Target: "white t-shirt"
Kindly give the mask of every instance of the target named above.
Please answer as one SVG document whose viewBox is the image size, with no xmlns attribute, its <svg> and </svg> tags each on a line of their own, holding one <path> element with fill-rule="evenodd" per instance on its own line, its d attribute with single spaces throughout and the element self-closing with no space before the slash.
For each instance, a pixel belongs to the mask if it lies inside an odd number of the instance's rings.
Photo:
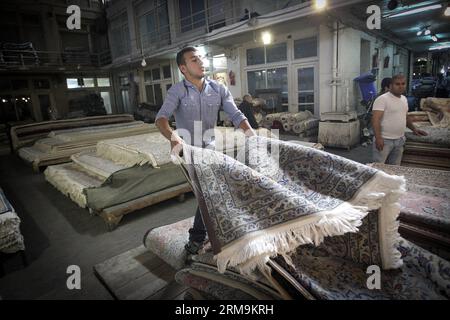
<svg viewBox="0 0 450 320">
<path fill-rule="evenodd" d="M 397 139 L 403 137 L 406 127 L 406 118 L 408 110 L 408 103 L 406 97 L 402 95 L 400 98 L 396 96 L 389 92 L 388 92 L 378 97 L 374 102 L 373 109 L 375 111 L 384 111 L 384 113 L 381 122 L 381 134 L 383 138 L 388 139 Z"/>
</svg>

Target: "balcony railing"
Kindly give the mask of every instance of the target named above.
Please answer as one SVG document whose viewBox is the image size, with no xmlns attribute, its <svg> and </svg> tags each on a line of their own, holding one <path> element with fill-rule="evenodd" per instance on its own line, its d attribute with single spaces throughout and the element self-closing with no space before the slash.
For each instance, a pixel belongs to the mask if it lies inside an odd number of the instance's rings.
<svg viewBox="0 0 450 320">
<path fill-rule="evenodd" d="M 177 41 L 178 37 L 185 39 L 184 35 L 188 35 L 192 31 L 197 31 L 201 29 L 207 33 L 239 22 L 248 20 L 253 17 L 265 14 L 307 2 L 310 0 L 276 0 L 267 4 L 261 4 L 257 0 L 245 7 L 239 4 L 239 0 L 229 2 L 225 1 L 222 3 L 183 17 L 179 17 L 179 21 L 172 21 L 168 24 L 159 26 L 157 30 L 145 33 L 140 33 L 140 44 L 135 47 L 140 48 L 141 46 L 144 51 L 149 52 Z M 171 24 L 175 26 L 176 34 L 176 38 L 172 40 L 169 25 Z"/>
<path fill-rule="evenodd" d="M 91 53 L 79 51 L 66 51 L 62 52 L 50 51 L 22 50 L 4 50 L 0 50 L 0 68 L 11 70 L 44 69 L 44 68 L 77 67 L 81 66 L 88 67 L 101 67 L 111 63 L 111 55 L 109 50 L 98 53 Z"/>
</svg>

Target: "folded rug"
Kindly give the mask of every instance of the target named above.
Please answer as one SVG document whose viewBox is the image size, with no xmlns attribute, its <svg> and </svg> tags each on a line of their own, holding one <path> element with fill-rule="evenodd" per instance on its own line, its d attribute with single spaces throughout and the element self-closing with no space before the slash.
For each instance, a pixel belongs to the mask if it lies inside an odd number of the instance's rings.
<svg viewBox="0 0 450 320">
<path fill-rule="evenodd" d="M 406 132 L 405 134 L 407 141 L 421 142 L 439 145 L 439 146 L 450 147 L 450 131 L 448 128 L 430 127 L 421 127 L 422 130 L 429 134 L 426 136 L 418 136 L 411 132 Z"/>
<path fill-rule="evenodd" d="M 379 209 L 378 227 L 379 231 L 378 242 L 381 264 L 384 269 L 398 268 L 403 264 L 396 244 L 399 238 L 397 217 L 399 213 L 398 199 L 404 191 L 404 179 L 326 152 L 292 143 L 255 136 L 248 139 L 236 160 L 215 151 L 188 146 L 184 146 L 186 166 L 196 194 L 220 272 L 224 272 L 227 267 L 236 267 L 243 273 L 248 273 L 258 267 L 262 270 L 268 270 L 266 264 L 269 258 L 281 255 L 290 260 L 288 254 L 294 251 L 299 245 L 310 244 L 318 245 L 328 236 L 336 236 L 357 231 L 368 211 Z"/>
</svg>

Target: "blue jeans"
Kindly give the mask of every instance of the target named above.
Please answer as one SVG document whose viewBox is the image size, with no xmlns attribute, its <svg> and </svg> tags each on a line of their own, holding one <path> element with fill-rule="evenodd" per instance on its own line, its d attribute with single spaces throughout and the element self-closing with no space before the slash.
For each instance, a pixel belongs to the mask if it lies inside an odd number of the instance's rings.
<svg viewBox="0 0 450 320">
<path fill-rule="evenodd" d="M 405 140 L 405 136 L 398 139 L 384 139 L 384 147 L 382 151 L 379 151 L 376 147 L 376 140 L 374 136 L 373 143 L 373 162 L 390 164 L 393 165 L 401 165 L 402 156 L 404 148 Z"/>
<path fill-rule="evenodd" d="M 206 230 L 200 211 L 199 207 L 197 207 L 197 209 L 194 220 L 193 226 L 189 231 L 189 239 L 190 241 L 199 242 L 203 242 L 206 238 Z"/>
</svg>

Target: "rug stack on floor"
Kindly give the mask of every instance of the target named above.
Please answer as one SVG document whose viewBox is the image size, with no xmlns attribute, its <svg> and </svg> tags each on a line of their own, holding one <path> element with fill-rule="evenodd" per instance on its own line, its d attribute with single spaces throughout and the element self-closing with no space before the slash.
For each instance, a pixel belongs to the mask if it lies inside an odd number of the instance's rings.
<svg viewBox="0 0 450 320">
<path fill-rule="evenodd" d="M 450 99 L 440 98 L 427 98 L 421 100 L 420 104 L 422 111 L 409 113 L 408 116 L 413 121 L 415 126 L 427 132 L 429 136 L 419 136 L 415 135 L 411 132 L 406 133 L 407 140 L 402 161 L 402 165 L 416 167 L 444 170 L 450 171 Z"/>
<path fill-rule="evenodd" d="M 47 136 L 36 141 L 32 147 L 23 147 L 18 150 L 19 156 L 27 162 L 31 164 L 35 170 L 48 165 L 62 163 L 70 161 L 70 156 L 80 152 L 94 149 L 98 141 L 111 138 L 131 136 L 157 131 L 155 125 L 146 124 L 141 121 L 135 121 L 131 122 L 121 123 L 69 129 L 50 131 Z"/>
<path fill-rule="evenodd" d="M 312 113 L 308 111 L 301 111 L 303 112 L 294 113 L 286 112 L 280 113 L 268 114 L 261 123 L 262 127 L 269 129 L 277 126 L 277 121 L 282 127 L 285 132 L 291 132 L 300 136 L 301 137 L 309 137 L 318 135 L 318 131 L 319 119 L 314 118 Z"/>
<path fill-rule="evenodd" d="M 403 166 L 419 167 L 426 168 L 444 170 L 450 171 L 450 129 L 446 128 L 432 127 L 421 127 L 422 130 L 429 134 L 426 136 L 420 136 L 416 135 L 411 132 L 406 132 L 406 142 L 402 162 Z"/>
<path fill-rule="evenodd" d="M 96 116 L 72 119 L 48 121 L 18 125 L 13 126 L 11 129 L 11 137 L 13 149 L 15 151 L 24 146 L 30 146 L 39 139 L 47 137 L 50 132 L 53 131 L 79 128 L 113 124 L 130 122 L 134 121 L 133 116 L 128 114 L 122 114 L 118 115 Z"/>
<path fill-rule="evenodd" d="M 0 253 L 14 253 L 25 249 L 23 237 L 20 231 L 20 219 L 17 215 L 14 209 L 7 199 L 1 188 L 0 189 Z"/>
<path fill-rule="evenodd" d="M 72 162 L 64 164 L 49 166 L 44 173 L 47 181 L 81 207 L 88 208 L 93 212 L 100 214 L 111 229 L 117 226 L 124 214 L 154 203 L 183 194 L 190 190 L 185 178 L 179 168 L 171 162 L 170 153 L 170 143 L 158 132 L 99 141 L 93 150 L 83 152 L 70 156 Z M 117 214 L 109 212 L 118 206 L 124 207 Z M 142 204 L 136 203 L 142 199 Z M 164 191 L 167 194 L 159 194 Z"/>
</svg>

